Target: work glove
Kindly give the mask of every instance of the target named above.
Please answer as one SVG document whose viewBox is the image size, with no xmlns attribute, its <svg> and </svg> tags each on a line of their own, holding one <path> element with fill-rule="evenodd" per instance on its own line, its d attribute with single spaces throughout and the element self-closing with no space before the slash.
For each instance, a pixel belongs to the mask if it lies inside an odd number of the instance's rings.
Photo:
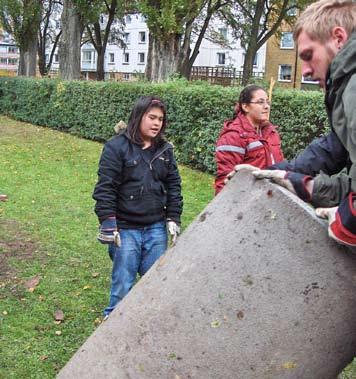
<svg viewBox="0 0 356 379">
<path fill-rule="evenodd" d="M 180 233 L 180 228 L 178 224 L 175 221 L 167 219 L 167 225 L 168 231 L 172 239 L 172 245 L 174 246 L 176 242 L 177 238 Z"/>
<path fill-rule="evenodd" d="M 120 247 L 121 243 L 120 236 L 119 232 L 117 228 L 116 218 L 114 217 L 109 217 L 102 222 L 99 228 L 99 232 L 97 238 L 102 244 L 114 244 L 118 247 Z"/>
<path fill-rule="evenodd" d="M 234 167 L 234 170 L 229 173 L 226 177 L 224 181 L 224 185 L 225 184 L 234 176 L 236 172 L 243 171 L 245 171 L 252 172 L 261 170 L 259 168 L 249 164 L 239 164 Z"/>
<path fill-rule="evenodd" d="M 275 183 L 285 188 L 296 195 L 303 200 L 307 202 L 311 202 L 311 195 L 306 188 L 306 183 L 313 178 L 303 174 L 282 170 L 260 170 L 258 171 L 254 171 L 253 174 L 257 179 L 271 179 Z"/>
<path fill-rule="evenodd" d="M 338 207 L 326 208 L 318 208 L 314 211 L 318 217 L 324 218 L 328 220 L 328 235 L 333 239 L 339 243 L 342 244 L 355 247 L 356 245 L 356 193 L 350 193 L 339 205 Z"/>
</svg>

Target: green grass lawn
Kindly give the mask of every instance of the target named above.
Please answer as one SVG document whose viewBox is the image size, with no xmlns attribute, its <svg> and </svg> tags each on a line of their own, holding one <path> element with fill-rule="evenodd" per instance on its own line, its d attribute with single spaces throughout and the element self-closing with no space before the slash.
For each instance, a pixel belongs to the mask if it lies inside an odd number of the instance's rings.
<svg viewBox="0 0 356 379">
<path fill-rule="evenodd" d="M 96 240 L 98 222 L 93 212 L 94 203 L 91 196 L 97 177 L 98 160 L 102 149 L 102 144 L 77 138 L 67 134 L 0 117 L 0 168 L 0 193 L 5 192 L 9 197 L 9 201 L 0 203 L 0 346 L 0 378 L 53 378 L 58 370 L 63 366 L 77 349 L 94 330 L 108 301 L 111 264 L 104 246 L 99 244 Z M 184 207 L 183 228 L 187 226 L 213 196 L 213 177 L 185 167 L 180 167 L 183 184 Z M 26 287 L 26 281 L 33 278 L 39 279 L 39 283 L 31 293 Z M 54 314 L 58 309 L 63 311 L 65 320 L 61 323 L 55 323 Z"/>
<path fill-rule="evenodd" d="M 93 212 L 94 203 L 91 196 L 96 179 L 97 166 L 102 145 L 48 129 L 14 121 L 5 117 L 0 117 L 0 193 L 7 193 L 10 201 L 0 204 L 0 378 L 52 378 L 100 323 L 102 310 L 107 304 L 109 293 L 111 263 L 107 255 L 105 247 L 96 241 L 97 220 Z M 183 184 L 184 207 L 183 228 L 188 225 L 213 197 L 213 177 L 184 167 L 180 167 Z M 343 373 L 343 378 L 356 378 L 356 365 L 352 365 Z M 64 322 L 55 322 L 54 313 L 60 309 L 64 314 Z"/>
</svg>

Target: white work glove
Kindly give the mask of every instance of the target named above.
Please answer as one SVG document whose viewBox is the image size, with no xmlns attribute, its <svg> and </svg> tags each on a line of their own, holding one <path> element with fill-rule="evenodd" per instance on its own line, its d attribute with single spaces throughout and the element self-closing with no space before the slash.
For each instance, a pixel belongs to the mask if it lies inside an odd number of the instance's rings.
<svg viewBox="0 0 356 379">
<path fill-rule="evenodd" d="M 97 238 L 102 244 L 114 244 L 118 247 L 120 247 L 121 243 L 120 235 L 118 229 L 117 230 L 116 218 L 112 217 L 109 217 L 103 221 L 99 228 L 99 232 Z"/>
<path fill-rule="evenodd" d="M 256 171 L 260 170 L 259 168 L 249 164 L 239 164 L 234 167 L 234 170 L 229 173 L 226 177 L 224 181 L 224 185 L 225 184 L 234 176 L 236 172 L 243 171 L 253 172 Z"/>
<path fill-rule="evenodd" d="M 328 233 L 329 237 L 342 244 L 348 245 L 346 242 L 342 241 L 338 238 L 335 235 L 332 231 L 331 226 L 335 221 L 336 217 L 336 213 L 338 209 L 338 207 L 333 207 L 329 208 L 317 208 L 315 211 L 316 216 L 320 218 L 327 219 L 328 221 Z"/>
<path fill-rule="evenodd" d="M 168 219 L 167 224 L 168 231 L 172 239 L 172 245 L 175 245 L 177 238 L 180 232 L 180 227 L 173 221 Z"/>
<path fill-rule="evenodd" d="M 285 178 L 287 172 L 283 170 L 261 170 L 259 169 L 252 172 L 252 173 L 256 179 L 269 179 L 273 182 L 285 188 L 291 192 L 295 194 L 296 193 L 291 181 L 290 180 Z"/>
</svg>

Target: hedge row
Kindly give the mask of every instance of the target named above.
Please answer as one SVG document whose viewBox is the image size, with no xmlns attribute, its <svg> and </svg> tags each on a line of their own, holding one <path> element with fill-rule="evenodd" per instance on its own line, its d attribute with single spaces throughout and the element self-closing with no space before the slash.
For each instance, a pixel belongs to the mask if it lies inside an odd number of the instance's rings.
<svg viewBox="0 0 356 379">
<path fill-rule="evenodd" d="M 103 141 L 113 136 L 113 126 L 120 120 L 126 121 L 136 99 L 142 95 L 158 95 L 166 102 L 168 109 L 169 126 L 167 132 L 168 139 L 174 143 L 177 157 L 180 162 L 205 171 L 214 172 L 214 146 L 223 122 L 232 115 L 233 108 L 239 93 L 239 88 L 212 86 L 205 83 L 176 81 L 163 84 L 135 83 L 64 81 L 48 79 L 0 78 L 0 113 L 31 123 L 67 131 L 86 138 Z M 323 97 L 320 92 L 308 92 L 278 89 L 274 91 L 271 115 L 271 121 L 278 125 L 283 143 L 283 149 L 287 158 L 291 158 L 315 137 L 325 132 L 327 128 L 327 118 L 324 110 Z"/>
</svg>

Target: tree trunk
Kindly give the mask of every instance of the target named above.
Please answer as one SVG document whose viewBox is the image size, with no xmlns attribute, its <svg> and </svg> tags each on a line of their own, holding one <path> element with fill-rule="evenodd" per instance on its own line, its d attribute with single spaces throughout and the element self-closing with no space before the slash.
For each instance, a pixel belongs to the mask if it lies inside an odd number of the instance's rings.
<svg viewBox="0 0 356 379">
<path fill-rule="evenodd" d="M 59 45 L 59 61 L 60 75 L 62 79 L 72 80 L 73 79 L 80 79 L 81 65 L 81 45 L 82 23 L 81 16 L 78 12 L 75 6 L 71 0 L 64 0 L 63 9 L 61 20 L 62 24 L 62 33 Z"/>
<path fill-rule="evenodd" d="M 250 78 L 252 74 L 253 68 L 253 64 L 254 58 L 257 52 L 257 46 L 258 36 L 260 28 L 261 20 L 264 10 L 264 0 L 258 0 L 256 3 L 254 16 L 253 19 L 248 45 L 246 52 L 243 69 L 242 85 L 244 86 L 247 85 Z"/>
<path fill-rule="evenodd" d="M 151 81 L 157 82 L 161 82 L 165 81 L 173 74 L 178 72 L 179 57 L 180 49 L 180 44 L 181 36 L 176 34 L 172 34 L 169 39 L 163 41 L 150 34 L 150 43 L 149 62 L 146 67 L 146 78 Z"/>
<path fill-rule="evenodd" d="M 36 68 L 37 46 L 38 48 L 37 41 L 37 33 L 35 32 L 27 36 L 27 42 L 24 47 L 20 49 L 20 56 L 18 70 L 18 76 L 36 76 Z"/>
<path fill-rule="evenodd" d="M 104 79 L 104 67 L 105 49 L 101 47 L 99 48 L 97 48 L 97 72 L 96 76 L 98 81 L 103 81 Z"/>
<path fill-rule="evenodd" d="M 256 52 L 256 44 L 251 41 L 246 52 L 244 62 L 243 68 L 242 85 L 245 86 L 247 85 L 252 75 L 253 69 L 253 62 Z"/>
<path fill-rule="evenodd" d="M 195 43 L 193 51 L 192 52 L 191 45 L 191 35 L 193 28 L 193 24 L 194 20 L 190 20 L 186 25 L 186 29 L 183 46 L 181 50 L 181 57 L 179 67 L 179 71 L 181 75 L 189 80 L 190 78 L 192 68 L 195 61 L 199 53 L 199 50 L 212 16 L 217 10 L 221 5 L 220 1 L 216 2 L 212 8 L 211 6 L 213 1 L 209 0 L 207 7 L 207 13 L 203 24 L 201 29 L 197 40 Z"/>
</svg>

